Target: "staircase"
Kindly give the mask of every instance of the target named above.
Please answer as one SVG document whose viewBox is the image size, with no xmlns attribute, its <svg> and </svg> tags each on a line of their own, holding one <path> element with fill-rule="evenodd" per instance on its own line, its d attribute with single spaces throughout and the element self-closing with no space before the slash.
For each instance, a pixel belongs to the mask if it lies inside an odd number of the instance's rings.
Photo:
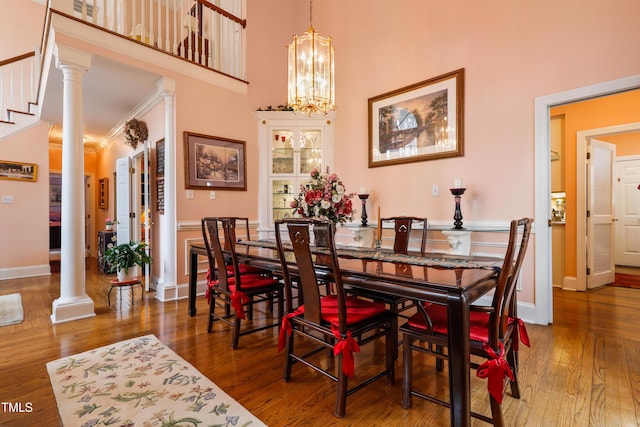
<svg viewBox="0 0 640 427">
<path fill-rule="evenodd" d="M 5 138 L 39 122 L 39 111 L 36 103 L 39 80 L 39 54 L 35 52 L 29 52 L 0 62 L 0 140 Z"/>
</svg>

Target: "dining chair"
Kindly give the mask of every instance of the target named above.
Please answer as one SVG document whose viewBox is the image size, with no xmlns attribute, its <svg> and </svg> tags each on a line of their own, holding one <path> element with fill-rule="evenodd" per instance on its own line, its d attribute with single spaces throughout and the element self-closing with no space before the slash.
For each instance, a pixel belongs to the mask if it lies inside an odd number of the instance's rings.
<svg viewBox="0 0 640 427">
<path fill-rule="evenodd" d="M 346 295 L 334 242 L 333 223 L 325 220 L 293 218 L 275 221 L 275 231 L 278 253 L 284 276 L 286 313 L 283 317 L 279 338 L 279 350 L 286 349 L 283 378 L 286 382 L 291 379 L 293 365 L 299 362 L 326 376 L 336 382 L 336 396 L 335 417 L 345 417 L 347 396 L 385 376 L 387 385 L 394 385 L 394 362 L 393 351 L 395 347 L 392 332 L 392 315 L 383 304 Z M 358 384 L 349 388 L 348 381 L 355 376 L 354 352 L 359 352 L 359 346 L 375 341 L 381 337 L 385 337 L 384 369 L 365 379 L 358 378 Z M 312 247 L 310 237 L 314 227 L 325 227 L 329 229 L 327 246 L 323 248 Z M 294 274 L 304 294 L 304 304 L 294 309 L 291 302 L 292 289 L 291 282 Z M 322 296 L 319 278 L 321 276 L 331 276 L 333 294 Z M 322 356 L 328 348 L 335 357 L 329 356 L 329 364 Z M 294 263 L 287 262 L 292 253 Z M 282 234 L 288 237 L 285 242 Z"/>
<path fill-rule="evenodd" d="M 396 254 L 407 254 L 409 250 L 409 246 L 411 238 L 411 233 L 415 226 L 421 226 L 420 238 L 420 254 L 424 254 L 426 249 L 427 233 L 427 218 L 423 218 L 408 216 L 395 216 L 380 219 L 383 224 L 391 222 L 393 224 L 394 234 L 393 252 Z M 401 342 L 398 338 L 398 316 L 407 317 L 400 314 L 416 306 L 412 301 L 406 298 L 368 290 L 350 289 L 348 292 L 358 296 L 369 298 L 375 301 L 384 302 L 394 314 L 394 322 L 395 340 L 400 346 Z M 410 265 L 398 263 L 396 267 L 397 272 L 407 276 L 412 274 Z M 397 346 L 394 352 L 396 359 L 398 355 Z"/>
<path fill-rule="evenodd" d="M 500 272 L 496 274 L 494 292 L 490 306 L 471 305 L 469 322 L 470 326 L 470 353 L 483 359 L 483 364 L 471 363 L 471 368 L 475 369 L 478 377 L 487 378 L 491 410 L 491 418 L 472 411 L 472 416 L 497 426 L 504 426 L 501 405 L 507 382 L 510 383 L 511 395 L 516 398 L 521 397 L 517 380 L 518 362 L 518 340 L 529 346 L 529 342 L 524 324 L 517 316 L 517 304 L 516 285 L 527 247 L 533 220 L 528 217 L 511 221 L 507 248 Z M 411 408 L 413 395 L 449 407 L 448 402 L 413 389 L 413 351 L 436 356 L 436 366 L 438 370 L 443 370 L 443 361 L 448 358 L 448 314 L 445 306 L 431 303 L 417 304 L 418 312 L 399 328 L 404 335 L 403 346 L 403 408 Z"/>
<path fill-rule="evenodd" d="M 208 283 L 207 296 L 210 306 L 209 315 L 208 332 L 212 332 L 214 321 L 219 320 L 233 327 L 232 340 L 232 349 L 237 349 L 240 336 L 266 329 L 280 326 L 284 307 L 282 282 L 272 277 L 260 274 L 241 274 L 236 254 L 233 221 L 228 218 L 207 217 L 202 219 L 202 233 L 209 260 L 209 269 L 216 274 Z M 278 304 L 277 317 L 273 322 L 255 326 L 242 330 L 241 326 L 242 320 L 246 318 L 245 307 L 249 307 L 249 320 L 252 320 L 253 303 L 267 302 L 269 310 L 273 315 L 272 306 L 274 297 Z M 220 315 L 215 311 L 219 303 L 225 311 Z M 221 241 L 221 231 L 224 239 L 225 250 Z M 225 267 L 215 269 L 215 265 Z"/>
</svg>

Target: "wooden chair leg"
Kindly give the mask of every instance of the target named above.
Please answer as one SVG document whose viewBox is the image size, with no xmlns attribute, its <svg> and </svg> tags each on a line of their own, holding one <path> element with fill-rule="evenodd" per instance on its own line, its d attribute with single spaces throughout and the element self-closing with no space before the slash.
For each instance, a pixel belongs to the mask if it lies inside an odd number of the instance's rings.
<svg viewBox="0 0 640 427">
<path fill-rule="evenodd" d="M 286 383 L 290 380 L 291 376 L 292 362 L 293 362 L 291 355 L 293 353 L 294 337 L 293 331 L 287 338 L 286 343 L 286 349 L 285 347 L 286 354 L 284 366 L 283 379 Z"/>
<path fill-rule="evenodd" d="M 505 425 L 501 408 L 501 404 L 496 401 L 491 395 L 490 397 L 490 401 L 492 417 L 493 425 L 495 427 L 504 427 Z"/>
<path fill-rule="evenodd" d="M 338 375 L 336 395 L 336 403 L 335 416 L 339 418 L 344 418 L 346 411 L 346 403 L 347 395 L 348 379 L 343 371 L 343 358 L 341 353 L 337 356 L 338 360 Z"/>
<path fill-rule="evenodd" d="M 233 330 L 232 337 L 232 344 L 231 348 L 235 350 L 236 349 L 238 348 L 240 333 L 241 323 L 241 319 L 236 316 L 234 316 Z"/>
<path fill-rule="evenodd" d="M 507 354 L 507 360 L 508 364 L 512 370 L 515 380 L 510 382 L 511 394 L 514 398 L 520 399 L 520 393 L 518 381 L 518 352 L 513 350 L 512 346 Z"/>
</svg>

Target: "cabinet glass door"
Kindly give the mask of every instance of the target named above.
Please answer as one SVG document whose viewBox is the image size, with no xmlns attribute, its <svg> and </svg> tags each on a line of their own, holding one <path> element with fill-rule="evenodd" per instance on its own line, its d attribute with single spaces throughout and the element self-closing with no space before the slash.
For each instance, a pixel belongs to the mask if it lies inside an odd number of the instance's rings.
<svg viewBox="0 0 640 427">
<path fill-rule="evenodd" d="M 272 190 L 271 194 L 272 218 L 273 221 L 285 218 L 291 217 L 293 209 L 290 206 L 292 200 L 297 195 L 298 189 L 295 179 L 274 179 L 271 186 Z"/>
<path fill-rule="evenodd" d="M 272 173 L 277 174 L 294 174 L 294 143 L 293 138 L 294 134 L 292 130 L 275 129 L 271 131 L 272 151 Z"/>
<path fill-rule="evenodd" d="M 300 168 L 299 173 L 304 174 L 308 174 L 313 168 L 317 168 L 321 172 L 324 154 L 322 151 L 322 131 L 319 129 L 308 129 L 300 131 L 300 139 L 299 143 L 300 147 Z"/>
</svg>

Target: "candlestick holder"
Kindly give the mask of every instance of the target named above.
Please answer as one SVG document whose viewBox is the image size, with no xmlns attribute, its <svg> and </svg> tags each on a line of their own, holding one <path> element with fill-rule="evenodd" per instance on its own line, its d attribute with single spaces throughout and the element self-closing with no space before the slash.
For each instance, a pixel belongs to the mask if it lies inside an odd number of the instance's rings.
<svg viewBox="0 0 640 427">
<path fill-rule="evenodd" d="M 368 217 L 366 209 L 366 202 L 369 196 L 369 194 L 358 194 L 359 199 L 360 198 L 362 204 L 361 225 L 365 228 L 368 224 Z"/>
<path fill-rule="evenodd" d="M 461 198 L 467 188 L 451 188 L 450 190 L 455 199 L 455 211 L 453 219 L 454 219 L 454 229 L 463 229 L 463 223 L 462 219 L 463 219 L 460 206 Z"/>
<path fill-rule="evenodd" d="M 375 248 L 377 252 L 380 252 L 381 248 L 381 244 L 382 240 L 380 239 L 376 239 L 375 242 Z"/>
</svg>

